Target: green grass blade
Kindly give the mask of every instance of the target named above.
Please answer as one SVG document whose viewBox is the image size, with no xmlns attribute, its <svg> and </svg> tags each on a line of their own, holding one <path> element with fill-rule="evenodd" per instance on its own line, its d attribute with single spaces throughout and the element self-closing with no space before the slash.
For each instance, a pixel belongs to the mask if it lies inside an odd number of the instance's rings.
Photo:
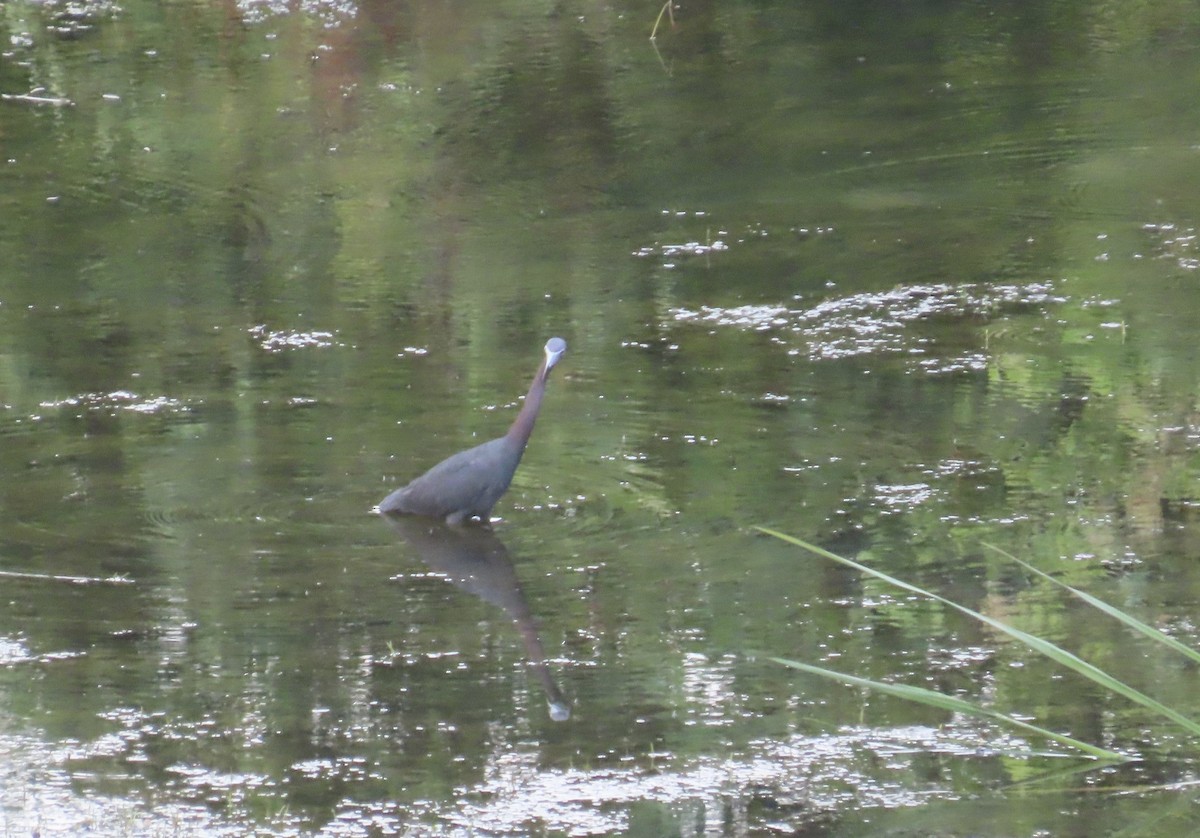
<svg viewBox="0 0 1200 838">
<path fill-rule="evenodd" d="M 1085 592 L 1064 583 L 997 546 L 985 543 L 984 546 L 1017 563 L 1027 570 L 1066 590 L 1106 614 L 1120 621 L 1136 631 L 1153 640 L 1164 645 L 1200 664 L 1200 652 L 1186 645 L 1155 628 Z"/>
<path fill-rule="evenodd" d="M 1107 690 L 1118 694 L 1168 719 L 1194 735 L 1200 736 L 1200 724 L 1112 676 L 1061 647 L 931 592 L 910 584 L 877 570 L 845 558 L 795 537 L 771 529 L 755 526 L 757 530 L 839 563 L 880 579 L 904 590 L 933 599 L 1009 635 L 1046 657 L 1093 681 Z"/>
<path fill-rule="evenodd" d="M 875 681 L 788 659 L 773 657 L 769 659 L 779 664 L 854 686 L 866 688 L 925 705 L 966 715 L 989 719 L 1020 728 L 1055 741 L 1099 759 L 1111 761 L 1128 761 L 1129 757 L 1023 721 L 999 712 L 973 704 L 957 697 L 947 695 L 921 687 Z"/>
</svg>

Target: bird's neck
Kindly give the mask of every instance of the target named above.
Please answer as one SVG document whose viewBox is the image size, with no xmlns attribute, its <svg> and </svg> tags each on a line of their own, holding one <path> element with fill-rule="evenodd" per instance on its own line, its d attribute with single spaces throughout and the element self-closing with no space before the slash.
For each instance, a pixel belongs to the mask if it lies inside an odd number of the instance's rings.
<svg viewBox="0 0 1200 838">
<path fill-rule="evenodd" d="M 547 374 L 544 360 L 535 375 L 524 401 L 523 406 L 507 432 L 506 437 L 509 441 L 515 443 L 523 450 L 531 435 L 539 412 L 541 402 L 545 391 Z"/>
</svg>

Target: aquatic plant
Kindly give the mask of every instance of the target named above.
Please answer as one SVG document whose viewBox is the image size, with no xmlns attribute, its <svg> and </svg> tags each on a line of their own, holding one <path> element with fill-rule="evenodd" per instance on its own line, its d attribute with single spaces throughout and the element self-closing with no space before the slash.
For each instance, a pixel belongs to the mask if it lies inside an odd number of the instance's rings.
<svg viewBox="0 0 1200 838">
<path fill-rule="evenodd" d="M 1098 684 L 1108 692 L 1119 695 L 1167 719 L 1190 734 L 1200 735 L 1200 724 L 1044 638 L 1033 635 L 932 592 L 836 554 L 798 538 L 764 527 L 754 527 L 759 531 L 866 574 L 899 588 L 942 603 L 1009 636 L 1049 659 Z M 1093 758 L 1123 762 L 1137 759 L 1136 755 L 1109 750 L 1042 727 L 990 708 L 925 688 L 872 680 L 789 659 L 773 657 L 773 661 L 786 666 L 854 686 L 866 688 L 929 706 L 995 721 L 1026 730 L 1073 748 Z M 990 545 L 984 545 L 1064 589 L 1085 602 L 1147 637 L 1199 663 L 1199 653 L 1132 616 L 1091 595 L 1065 584 L 1001 549 Z"/>
</svg>

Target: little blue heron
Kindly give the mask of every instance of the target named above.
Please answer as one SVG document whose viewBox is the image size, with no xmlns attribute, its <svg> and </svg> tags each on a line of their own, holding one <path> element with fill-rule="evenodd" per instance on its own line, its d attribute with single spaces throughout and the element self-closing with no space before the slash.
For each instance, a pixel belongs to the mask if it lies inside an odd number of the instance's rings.
<svg viewBox="0 0 1200 838">
<path fill-rule="evenodd" d="M 566 342 L 554 336 L 544 346 L 544 358 L 535 375 L 520 411 L 504 436 L 450 456 L 405 486 L 389 494 L 377 507 L 380 512 L 418 515 L 444 519 L 448 524 L 459 524 L 476 515 L 486 524 L 495 504 L 508 488 L 533 430 L 538 415 L 549 374 L 566 350 Z"/>
</svg>

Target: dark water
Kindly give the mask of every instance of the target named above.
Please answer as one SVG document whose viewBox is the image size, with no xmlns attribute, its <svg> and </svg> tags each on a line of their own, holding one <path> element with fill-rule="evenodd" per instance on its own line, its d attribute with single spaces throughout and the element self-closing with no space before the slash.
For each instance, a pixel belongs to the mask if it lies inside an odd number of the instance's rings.
<svg viewBox="0 0 1200 838">
<path fill-rule="evenodd" d="M 1058 643 L 1195 718 L 1196 671 L 983 547 L 994 543 L 1196 646 L 1199 278 L 1198 4 L 780 4 L 689 3 L 649 42 L 657 4 L 6 3 L 0 7 L 0 789 L 0 826 L 13 835 L 765 835 L 769 834 L 1188 835 L 1196 832 L 1194 741 L 1169 724 L 963 617 L 754 532 L 763 524 L 818 542 Z M 491 533 L 389 527 L 370 506 L 441 457 L 504 431 L 551 334 L 568 340 L 529 450 Z M 821 681 L 770 662 L 777 655 L 955 694 L 1144 760 L 1100 768 L 1055 744 L 992 725 Z"/>
</svg>

